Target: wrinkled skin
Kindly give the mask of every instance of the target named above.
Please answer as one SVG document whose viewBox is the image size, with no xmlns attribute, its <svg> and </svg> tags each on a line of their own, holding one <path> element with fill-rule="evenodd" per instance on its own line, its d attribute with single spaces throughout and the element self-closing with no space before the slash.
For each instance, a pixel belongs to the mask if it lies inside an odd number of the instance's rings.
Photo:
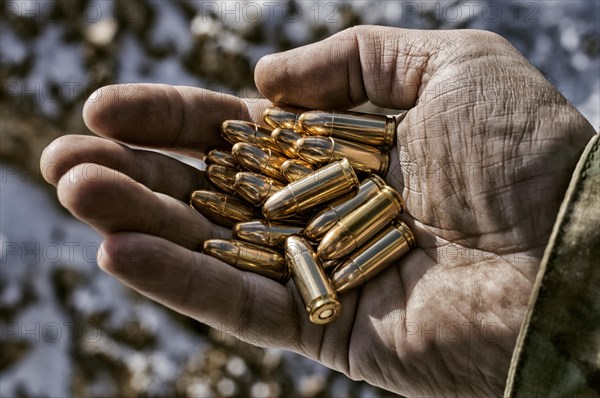
<svg viewBox="0 0 600 398">
<path fill-rule="evenodd" d="M 267 100 L 244 100 L 195 88 L 158 85 L 107 86 L 94 94 L 84 108 L 85 123 L 100 137 L 64 136 L 50 144 L 40 162 L 46 179 L 57 186 L 59 199 L 73 214 L 106 237 L 99 253 L 99 267 L 134 289 L 175 310 L 252 343 L 295 351 L 350 376 L 407 396 L 486 396 L 502 394 L 518 331 L 525 312 L 542 253 L 576 162 L 595 130 L 507 41 L 493 34 L 479 31 L 416 31 L 377 27 L 356 27 L 318 43 L 263 58 L 256 67 L 256 85 Z M 409 212 L 403 218 L 415 231 L 419 247 L 363 287 L 342 296 L 343 315 L 327 327 L 311 325 L 292 282 L 285 286 L 235 269 L 197 252 L 204 239 L 230 236 L 230 231 L 214 226 L 184 203 L 192 190 L 207 186 L 202 173 L 162 154 L 127 148 L 118 142 L 200 156 L 211 146 L 222 144 L 217 128 L 224 119 L 245 119 L 260 122 L 261 111 L 271 102 L 320 109 L 347 109 L 367 101 L 386 108 L 411 110 L 399 125 L 388 181 L 404 196 Z"/>
</svg>

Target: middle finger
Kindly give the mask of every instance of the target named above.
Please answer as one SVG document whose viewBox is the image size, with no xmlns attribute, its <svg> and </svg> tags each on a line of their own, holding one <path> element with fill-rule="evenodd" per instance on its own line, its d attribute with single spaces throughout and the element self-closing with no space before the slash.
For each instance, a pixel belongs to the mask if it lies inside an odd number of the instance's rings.
<svg viewBox="0 0 600 398">
<path fill-rule="evenodd" d="M 87 223 L 104 235 L 122 231 L 139 232 L 164 238 L 189 249 L 199 249 L 205 240 L 213 238 L 231 238 L 231 231 L 213 224 L 188 205 L 169 196 L 153 192 L 145 186 L 118 171 L 96 164 L 84 163 L 74 167 L 59 180 L 57 189 L 59 200 L 74 216 Z"/>
</svg>

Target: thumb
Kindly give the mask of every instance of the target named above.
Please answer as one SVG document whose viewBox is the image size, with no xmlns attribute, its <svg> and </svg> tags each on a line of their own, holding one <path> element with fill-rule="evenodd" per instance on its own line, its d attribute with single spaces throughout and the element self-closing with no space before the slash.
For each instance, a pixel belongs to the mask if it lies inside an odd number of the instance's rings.
<svg viewBox="0 0 600 398">
<path fill-rule="evenodd" d="M 375 26 L 357 26 L 341 32 L 322 41 L 281 53 L 266 56 L 259 60 L 255 70 L 255 82 L 260 92 L 274 103 L 294 105 L 312 109 L 348 109 L 368 101 L 380 107 L 395 109 L 409 109 L 414 107 L 434 75 L 445 75 L 443 81 L 452 82 L 459 80 L 453 66 L 479 57 L 483 59 L 491 54 L 520 56 L 505 39 L 495 33 L 477 30 L 428 31 Z M 463 79 L 474 78 L 463 68 Z M 529 64 L 522 56 L 520 62 Z M 445 88 L 451 91 L 454 83 Z M 430 90 L 439 91 L 434 85 Z"/>
<path fill-rule="evenodd" d="M 347 109 L 368 101 L 379 106 L 396 109 L 407 109 L 414 106 L 424 77 L 432 74 L 437 66 L 432 62 L 443 44 L 448 42 L 447 33 L 436 31 L 421 31 L 375 26 L 358 26 L 343 31 L 319 42 L 280 53 L 265 56 L 258 63 L 255 70 L 255 81 L 258 89 L 266 97 L 275 103 L 296 105 L 314 109 Z"/>
</svg>

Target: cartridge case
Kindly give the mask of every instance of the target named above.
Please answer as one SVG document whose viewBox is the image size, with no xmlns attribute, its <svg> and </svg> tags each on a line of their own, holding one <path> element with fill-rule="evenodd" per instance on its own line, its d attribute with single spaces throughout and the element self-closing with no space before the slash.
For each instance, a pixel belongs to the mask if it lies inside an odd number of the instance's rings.
<svg viewBox="0 0 600 398">
<path fill-rule="evenodd" d="M 267 148 L 261 148 L 249 143 L 243 143 L 239 142 L 233 146 L 231 151 L 234 158 L 239 164 L 248 170 L 274 178 L 282 182 L 286 181 L 281 173 L 281 166 L 286 159 L 277 153 Z"/>
<path fill-rule="evenodd" d="M 235 192 L 233 188 L 235 180 L 236 175 L 238 171 L 237 169 L 229 167 L 216 164 L 212 164 L 207 167 L 206 171 L 206 175 L 210 182 L 216 187 L 220 189 L 224 192 L 229 194 L 233 194 Z"/>
<path fill-rule="evenodd" d="M 338 260 L 331 260 L 321 261 L 323 269 L 328 275 L 343 262 L 343 258 Z"/>
<path fill-rule="evenodd" d="M 295 146 L 296 141 L 306 135 L 305 133 L 301 132 L 291 129 L 280 128 L 276 128 L 271 132 L 271 137 L 276 145 L 282 153 L 291 158 L 297 158 L 298 156 Z"/>
<path fill-rule="evenodd" d="M 271 130 L 250 122 L 238 120 L 227 120 L 222 123 L 221 130 L 223 138 L 233 145 L 239 142 L 244 142 L 253 144 L 261 148 L 268 148 L 274 151 L 280 152 L 279 148 L 273 141 L 271 137 Z"/>
<path fill-rule="evenodd" d="M 345 159 L 340 161 L 332 163 L 316 171 L 305 177 L 291 183 L 281 190 L 272 195 L 263 206 L 263 215 L 268 219 L 273 220 L 284 219 L 297 213 L 304 212 L 347 193 L 357 189 L 359 182 L 355 173 L 348 161 Z"/>
<path fill-rule="evenodd" d="M 353 211 L 378 192 L 386 185 L 384 180 L 378 176 L 373 174 L 362 181 L 356 194 L 348 194 L 327 205 L 316 215 L 309 221 L 304 231 L 304 235 L 312 240 L 317 240 L 324 236 L 331 227 L 345 216 Z"/>
<path fill-rule="evenodd" d="M 308 221 L 313 215 L 312 209 L 306 212 L 298 213 L 285 218 L 280 221 L 293 226 L 300 226 L 304 228 L 304 227 Z"/>
<path fill-rule="evenodd" d="M 290 279 L 290 274 L 283 255 L 277 251 L 250 243 L 234 240 L 211 239 L 204 242 L 203 249 L 203 253 L 216 258 L 238 269 L 255 273 L 281 283 L 285 283 Z"/>
<path fill-rule="evenodd" d="M 264 175 L 251 172 L 238 172 L 234 177 L 232 188 L 239 196 L 256 206 L 262 205 L 271 195 L 285 187 L 285 185 L 278 181 Z"/>
<path fill-rule="evenodd" d="M 239 167 L 238 163 L 235 160 L 231 154 L 231 152 L 217 149 L 214 149 L 209 151 L 206 157 L 205 161 L 207 165 L 216 164 L 214 165 L 219 165 L 227 167 L 235 168 Z"/>
<path fill-rule="evenodd" d="M 337 295 L 323 269 L 319 259 L 306 239 L 296 235 L 292 235 L 286 239 L 285 246 L 285 257 L 295 285 L 299 292 L 309 316 L 310 321 L 316 324 L 325 324 L 330 322 L 337 318 L 341 312 L 341 304 L 337 297 Z"/>
<path fill-rule="evenodd" d="M 317 135 L 333 137 L 374 146 L 392 147 L 394 143 L 396 132 L 396 118 L 392 116 L 370 114 L 348 111 L 325 111 L 313 110 L 305 112 L 300 116 L 299 121 L 303 129 L 313 135 Z"/>
<path fill-rule="evenodd" d="M 300 124 L 298 120 L 300 116 L 305 110 L 301 108 L 285 107 L 286 108 L 278 107 L 271 107 L 266 109 L 263 113 L 263 120 L 265 123 L 273 128 L 300 129 Z"/>
<path fill-rule="evenodd" d="M 301 158 L 312 164 L 324 164 L 344 158 L 347 158 L 354 168 L 358 171 L 368 173 L 376 173 L 384 177 L 389 167 L 389 155 L 387 151 L 374 147 L 349 141 L 336 138 L 317 136 L 309 136 L 301 138 L 296 141 L 296 150 L 300 158 Z"/>
<path fill-rule="evenodd" d="M 238 223 L 233 227 L 233 236 L 241 240 L 257 244 L 263 246 L 278 248 L 282 248 L 287 237 L 294 234 L 298 234 L 302 231 L 302 227 L 272 222 L 268 220 L 254 220 L 250 221 Z"/>
<path fill-rule="evenodd" d="M 389 225 L 357 251 L 349 256 L 349 258 L 336 268 L 331 275 L 331 279 L 333 286 L 338 293 L 343 293 L 357 287 L 361 286 L 395 262 L 410 251 L 416 244 L 414 235 L 407 225 L 400 221 Z"/>
<path fill-rule="evenodd" d="M 191 193 L 190 205 L 210 221 L 222 226 L 229 228 L 233 227 L 237 222 L 248 221 L 253 219 L 260 218 L 260 214 L 250 205 L 241 200 L 235 198 L 229 195 L 224 194 L 211 191 L 202 190 L 198 190 Z"/>
<path fill-rule="evenodd" d="M 317 252 L 320 258 L 324 260 L 331 260 L 343 257 L 351 253 L 355 250 L 359 248 L 375 235 L 391 221 L 404 211 L 404 202 L 401 197 L 393 188 L 386 186 L 352 212 L 345 216 L 334 225 L 326 234 L 321 241 L 318 247 Z"/>
<path fill-rule="evenodd" d="M 304 177 L 310 174 L 314 171 L 314 167 L 309 163 L 303 160 L 297 159 L 289 159 L 284 162 L 281 167 L 281 172 L 282 174 L 288 182 L 292 182 Z"/>
</svg>

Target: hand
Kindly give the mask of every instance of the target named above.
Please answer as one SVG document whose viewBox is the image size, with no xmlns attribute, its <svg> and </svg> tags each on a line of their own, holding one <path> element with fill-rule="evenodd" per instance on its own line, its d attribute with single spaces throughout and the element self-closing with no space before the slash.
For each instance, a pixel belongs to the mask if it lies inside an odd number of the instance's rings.
<svg viewBox="0 0 600 398">
<path fill-rule="evenodd" d="M 115 141 L 198 156 L 220 141 L 217 128 L 225 118 L 258 121 L 269 100 L 250 101 L 194 88 L 153 85 L 111 86 L 100 89 L 84 107 L 85 122 L 94 133 L 107 138 L 67 135 L 50 144 L 40 160 L 46 179 L 57 186 L 59 199 L 68 210 L 106 236 L 99 254 L 99 265 L 124 283 L 166 306 L 252 343 L 296 351 L 350 376 L 404 395 L 500 395 L 506 380 L 508 367 L 539 263 L 564 193 L 579 155 L 595 130 L 508 42 L 494 34 L 476 31 L 416 31 L 377 27 L 356 27 L 318 43 L 263 58 L 256 67 L 256 86 L 272 102 L 317 109 L 347 109 L 367 101 L 391 109 L 411 109 L 399 126 L 388 182 L 402 193 L 410 213 L 403 219 L 414 229 L 419 247 L 363 287 L 342 296 L 342 316 L 327 327 L 311 325 L 294 286 L 282 286 L 263 277 L 240 271 L 195 251 L 206 238 L 229 236 L 229 231 L 214 226 L 184 203 L 192 190 L 206 186 L 203 173 L 164 155 L 125 147 Z"/>
</svg>

